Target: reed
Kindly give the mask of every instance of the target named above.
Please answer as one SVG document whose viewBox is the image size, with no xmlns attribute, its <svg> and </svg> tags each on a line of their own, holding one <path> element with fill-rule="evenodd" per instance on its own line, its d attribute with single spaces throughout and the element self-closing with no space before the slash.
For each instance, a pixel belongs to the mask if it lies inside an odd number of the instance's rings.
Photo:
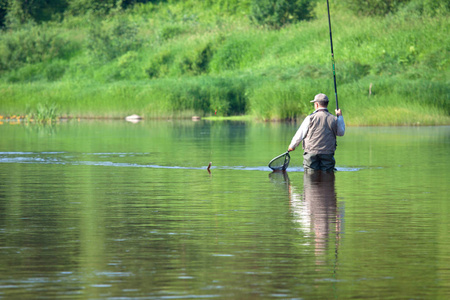
<svg viewBox="0 0 450 300">
<path fill-rule="evenodd" d="M 50 124 L 57 121 L 59 117 L 58 108 L 56 104 L 52 103 L 48 103 L 44 104 L 38 103 L 38 104 L 35 111 L 32 111 L 27 114 L 31 120 L 33 120 L 36 122 L 41 123 L 45 123 Z"/>
</svg>

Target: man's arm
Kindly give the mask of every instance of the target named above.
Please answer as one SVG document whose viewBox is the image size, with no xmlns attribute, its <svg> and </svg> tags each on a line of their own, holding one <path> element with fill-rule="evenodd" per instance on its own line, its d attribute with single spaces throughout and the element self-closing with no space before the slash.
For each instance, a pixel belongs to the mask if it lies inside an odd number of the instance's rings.
<svg viewBox="0 0 450 300">
<path fill-rule="evenodd" d="M 293 151 L 297 148 L 301 141 L 305 138 L 309 128 L 310 118 L 311 117 L 307 116 L 302 123 L 300 127 L 292 139 L 291 143 L 290 143 L 288 151 Z"/>
<path fill-rule="evenodd" d="M 342 113 L 340 109 L 336 110 L 335 110 L 337 117 L 337 136 L 343 136 L 345 133 L 345 124 L 344 119 L 342 115 Z"/>
</svg>

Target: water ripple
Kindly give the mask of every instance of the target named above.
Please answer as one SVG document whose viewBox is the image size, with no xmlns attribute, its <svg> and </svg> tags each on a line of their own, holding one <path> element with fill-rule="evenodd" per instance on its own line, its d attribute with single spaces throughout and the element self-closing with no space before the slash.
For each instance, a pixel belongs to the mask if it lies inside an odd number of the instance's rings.
<svg viewBox="0 0 450 300">
<path fill-rule="evenodd" d="M 206 166 L 202 167 L 170 166 L 166 166 L 154 164 L 125 163 L 108 161 L 93 161 L 71 160 L 78 155 L 65 152 L 0 152 L 0 163 L 48 164 L 70 165 L 95 166 L 118 167 L 150 168 L 163 169 L 199 170 L 206 170 Z M 272 171 L 268 166 L 241 166 L 212 166 L 210 170 L 227 170 L 250 171 Z M 149 155 L 149 153 L 118 153 L 81 153 L 77 156 L 100 156 L 104 158 L 113 157 L 128 157 Z M 364 168 L 358 167 L 337 167 L 337 171 L 350 172 L 358 171 Z M 292 166 L 287 170 L 290 172 L 302 172 L 305 170 L 301 167 Z"/>
</svg>

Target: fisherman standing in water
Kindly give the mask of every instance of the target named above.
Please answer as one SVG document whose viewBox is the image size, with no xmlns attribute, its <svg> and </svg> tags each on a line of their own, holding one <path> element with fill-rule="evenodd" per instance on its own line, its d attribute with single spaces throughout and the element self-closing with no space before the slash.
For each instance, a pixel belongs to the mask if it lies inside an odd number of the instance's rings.
<svg viewBox="0 0 450 300">
<path fill-rule="evenodd" d="M 336 148 L 336 136 L 343 136 L 345 132 L 345 123 L 340 109 L 335 110 L 336 117 L 329 113 L 327 107 L 329 102 L 328 97 L 324 94 L 317 94 L 313 100 L 315 111 L 310 115 L 306 117 L 294 136 L 289 146 L 288 151 L 294 151 L 303 140 L 304 158 L 303 164 L 305 171 L 310 170 L 334 171 L 335 167 L 335 162 L 334 155 Z"/>
</svg>

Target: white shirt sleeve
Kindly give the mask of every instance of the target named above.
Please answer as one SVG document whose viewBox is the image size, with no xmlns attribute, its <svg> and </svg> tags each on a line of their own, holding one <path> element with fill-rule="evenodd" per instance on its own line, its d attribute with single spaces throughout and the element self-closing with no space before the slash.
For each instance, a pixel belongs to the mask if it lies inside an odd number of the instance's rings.
<svg viewBox="0 0 450 300">
<path fill-rule="evenodd" d="M 292 139 L 291 144 L 290 142 L 289 148 L 296 149 L 302 140 L 305 138 L 309 128 L 310 120 L 310 116 L 307 116 L 304 120 L 301 125 Z"/>
<path fill-rule="evenodd" d="M 345 133 L 345 124 L 343 116 L 338 116 L 337 119 L 337 136 L 343 136 Z"/>
</svg>

